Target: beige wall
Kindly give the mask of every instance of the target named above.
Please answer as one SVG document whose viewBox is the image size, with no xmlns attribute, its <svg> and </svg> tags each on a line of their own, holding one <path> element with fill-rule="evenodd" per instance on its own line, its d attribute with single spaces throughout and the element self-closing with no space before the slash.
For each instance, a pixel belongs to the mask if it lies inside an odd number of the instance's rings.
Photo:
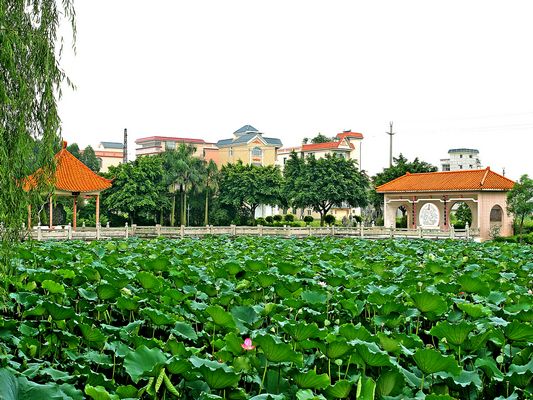
<svg viewBox="0 0 533 400">
<path fill-rule="evenodd" d="M 227 163 L 235 163 L 240 159 L 246 166 L 252 162 L 260 162 L 263 166 L 274 165 L 277 157 L 277 149 L 272 146 L 265 146 L 262 142 L 261 144 L 255 143 L 256 139 L 252 141 L 254 142 L 243 145 L 233 146 L 220 148 L 219 153 L 219 166 L 224 165 Z M 262 151 L 262 157 L 258 160 L 254 161 L 251 155 L 251 150 L 255 147 L 259 147 Z M 229 155 L 232 149 L 233 154 Z"/>
</svg>

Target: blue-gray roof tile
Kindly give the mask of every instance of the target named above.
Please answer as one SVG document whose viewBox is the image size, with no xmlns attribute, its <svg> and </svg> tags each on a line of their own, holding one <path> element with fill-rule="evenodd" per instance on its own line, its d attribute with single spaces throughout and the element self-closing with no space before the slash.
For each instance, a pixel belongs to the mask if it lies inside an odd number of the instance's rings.
<svg viewBox="0 0 533 400">
<path fill-rule="evenodd" d="M 252 126 L 250 125 L 246 125 L 242 127 L 241 128 L 234 132 L 234 134 L 250 132 L 258 132 L 258 130 Z"/>
</svg>

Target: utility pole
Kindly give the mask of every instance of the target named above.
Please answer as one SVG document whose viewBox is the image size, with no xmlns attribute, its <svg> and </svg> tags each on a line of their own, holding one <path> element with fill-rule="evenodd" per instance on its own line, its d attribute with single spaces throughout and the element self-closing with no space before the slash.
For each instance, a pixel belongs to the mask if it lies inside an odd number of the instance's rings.
<svg viewBox="0 0 533 400">
<path fill-rule="evenodd" d="M 392 147 L 392 136 L 396 133 L 393 133 L 393 122 L 390 122 L 390 132 L 385 132 L 390 135 L 390 167 L 392 167 L 393 158 Z"/>
<path fill-rule="evenodd" d="M 126 164 L 128 160 L 127 159 L 127 154 L 128 150 L 127 145 L 127 130 L 125 127 L 124 132 L 123 155 L 123 164 Z"/>
</svg>

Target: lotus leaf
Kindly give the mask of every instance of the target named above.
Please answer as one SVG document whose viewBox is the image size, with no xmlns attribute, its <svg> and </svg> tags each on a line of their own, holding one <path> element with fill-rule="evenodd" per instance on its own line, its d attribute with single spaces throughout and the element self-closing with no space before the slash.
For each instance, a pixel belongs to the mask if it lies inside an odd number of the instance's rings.
<svg viewBox="0 0 533 400">
<path fill-rule="evenodd" d="M 376 383 L 370 378 L 363 380 L 363 377 L 360 377 L 357 385 L 357 389 L 356 400 L 374 400 L 375 396 L 376 388 Z"/>
<path fill-rule="evenodd" d="M 441 340 L 445 338 L 447 342 L 451 344 L 456 346 L 460 346 L 467 338 L 469 333 L 477 328 L 474 324 L 463 321 L 459 324 L 450 324 L 447 320 L 436 325 L 431 329 L 429 333 L 434 336 Z"/>
<path fill-rule="evenodd" d="M 381 396 L 396 396 L 402 393 L 402 390 L 405 385 L 405 380 L 403 376 L 399 371 L 391 370 L 384 370 L 379 377 L 376 382 L 376 394 L 378 398 Z"/>
<path fill-rule="evenodd" d="M 160 364 L 161 366 L 167 362 L 167 359 L 161 350 L 157 348 L 150 349 L 143 345 L 134 351 L 128 354 L 124 359 L 124 366 L 125 370 L 134 382 L 137 383 L 142 375 L 151 372 L 156 365 Z M 159 375 L 159 371 L 156 373 L 149 376 Z"/>
<path fill-rule="evenodd" d="M 441 296 L 437 294 L 433 294 L 426 291 L 411 294 L 411 299 L 418 310 L 423 313 L 427 313 L 432 312 L 439 315 L 447 311 L 448 307 L 446 302 Z"/>
<path fill-rule="evenodd" d="M 462 290 L 468 293 L 477 293 L 485 297 L 489 296 L 491 291 L 487 282 L 483 282 L 480 278 L 474 277 L 471 275 L 465 274 L 458 277 L 457 282 L 461 286 Z"/>
<path fill-rule="evenodd" d="M 100 300 L 113 300 L 119 297 L 120 297 L 121 293 L 115 286 L 108 284 L 101 284 L 96 287 L 96 292 Z"/>
<path fill-rule="evenodd" d="M 294 370 L 288 373 L 294 380 L 297 386 L 303 389 L 323 389 L 327 386 L 330 385 L 330 381 L 328 375 L 324 373 L 319 375 L 314 370 L 310 370 L 304 373 Z"/>
<path fill-rule="evenodd" d="M 268 335 L 258 336 L 253 340 L 260 348 L 264 354 L 268 361 L 275 362 L 293 362 L 296 364 L 301 365 L 303 361 L 303 354 L 299 354 L 294 351 L 289 344 L 276 342 L 272 336 Z"/>
<path fill-rule="evenodd" d="M 453 356 L 443 356 L 439 351 L 427 348 L 429 349 L 421 349 L 417 350 L 413 358 L 417 365 L 424 374 L 430 374 L 442 371 L 449 372 L 455 375 L 459 375 L 462 369 L 458 366 L 457 362 Z"/>
<path fill-rule="evenodd" d="M 64 320 L 72 318 L 76 315 L 75 311 L 73 307 L 68 307 L 62 306 L 58 304 L 46 301 L 42 303 L 44 308 L 48 311 L 53 320 Z"/>
<path fill-rule="evenodd" d="M 206 308 L 206 311 L 213 320 L 215 324 L 223 327 L 230 328 L 235 328 L 236 324 L 233 316 L 228 312 L 224 310 L 221 306 L 215 305 L 211 305 Z"/>
<path fill-rule="evenodd" d="M 318 342 L 318 346 L 321 351 L 327 358 L 332 359 L 336 359 L 344 356 L 352 351 L 353 347 L 344 340 L 335 340 L 328 343 Z"/>
<path fill-rule="evenodd" d="M 326 331 L 319 329 L 316 323 L 307 324 L 305 321 L 288 321 L 281 324 L 283 331 L 290 335 L 292 339 L 298 342 L 306 340 L 312 338 L 316 338 L 325 339 Z"/>
<path fill-rule="evenodd" d="M 65 293 L 65 288 L 63 285 L 52 280 L 44 280 L 42 283 L 42 287 L 47 290 L 51 293 L 56 294 L 60 294 Z"/>
</svg>

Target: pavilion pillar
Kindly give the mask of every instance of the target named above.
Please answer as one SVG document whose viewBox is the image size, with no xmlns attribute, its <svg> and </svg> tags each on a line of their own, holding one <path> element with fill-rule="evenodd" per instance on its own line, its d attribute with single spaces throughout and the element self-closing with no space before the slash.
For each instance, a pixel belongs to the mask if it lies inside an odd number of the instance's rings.
<svg viewBox="0 0 533 400">
<path fill-rule="evenodd" d="M 52 196 L 50 196 L 49 203 L 49 228 L 52 229 L 53 225 L 53 201 Z"/>
<path fill-rule="evenodd" d="M 73 196 L 73 228 L 76 229 L 77 225 L 77 200 L 78 196 Z"/>
<path fill-rule="evenodd" d="M 413 196 L 413 206 L 412 217 L 413 229 L 416 229 L 416 196 Z"/>
<path fill-rule="evenodd" d="M 32 203 L 28 204 L 28 229 L 31 229 L 31 204 Z"/>
<path fill-rule="evenodd" d="M 100 217 L 99 206 L 100 208 L 100 196 L 99 194 L 95 196 L 96 198 L 96 226 L 98 226 Z"/>
</svg>

